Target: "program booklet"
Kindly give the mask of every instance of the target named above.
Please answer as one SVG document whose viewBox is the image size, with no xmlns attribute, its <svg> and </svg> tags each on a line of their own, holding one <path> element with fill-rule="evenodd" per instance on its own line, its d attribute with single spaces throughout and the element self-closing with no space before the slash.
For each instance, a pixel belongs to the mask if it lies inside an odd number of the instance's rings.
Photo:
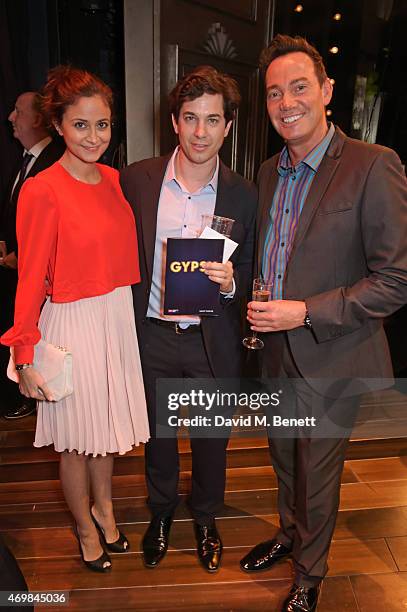
<svg viewBox="0 0 407 612">
<path fill-rule="evenodd" d="M 168 238 L 167 243 L 165 282 L 164 315 L 215 315 L 219 313 L 220 306 L 219 297 L 219 284 L 212 281 L 201 271 L 201 261 L 213 261 L 222 262 L 224 243 L 224 239 L 174 238 Z"/>
</svg>

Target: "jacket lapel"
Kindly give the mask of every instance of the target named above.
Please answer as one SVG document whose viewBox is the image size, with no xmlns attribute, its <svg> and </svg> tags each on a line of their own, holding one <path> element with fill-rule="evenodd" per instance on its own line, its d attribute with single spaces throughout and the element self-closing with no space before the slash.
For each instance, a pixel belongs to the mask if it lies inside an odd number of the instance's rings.
<svg viewBox="0 0 407 612">
<path fill-rule="evenodd" d="M 318 209 L 320 203 L 338 167 L 345 139 L 345 134 L 337 127 L 335 133 L 325 155 L 322 160 L 312 184 L 302 211 L 300 217 L 288 265 L 295 255 L 297 250 L 301 244 L 308 229 Z"/>
<path fill-rule="evenodd" d="M 271 164 L 270 171 L 267 173 L 265 186 L 260 191 L 259 211 L 257 217 L 256 239 L 257 249 L 257 268 L 254 275 L 258 276 L 261 275 L 264 244 L 267 231 L 270 221 L 270 211 L 278 180 L 277 164 L 279 157 L 277 154 Z"/>
<path fill-rule="evenodd" d="M 233 200 L 231 196 L 231 191 L 233 190 L 235 182 L 233 172 L 226 166 L 220 160 L 219 165 L 219 172 L 216 201 L 214 212 L 215 215 L 224 216 L 224 217 L 233 218 Z"/>
<path fill-rule="evenodd" d="M 149 286 L 151 285 L 153 269 L 156 232 L 158 207 L 162 184 L 168 163 L 172 155 L 170 155 L 160 158 L 151 160 L 151 165 L 147 170 L 147 174 L 144 191 L 142 195 L 138 210 L 143 241 L 144 254 L 148 276 Z"/>
<path fill-rule="evenodd" d="M 65 150 L 65 145 L 62 139 L 58 137 L 54 137 L 41 152 L 35 161 L 27 174 L 26 178 L 32 177 L 51 166 L 54 163 L 61 158 Z"/>
</svg>

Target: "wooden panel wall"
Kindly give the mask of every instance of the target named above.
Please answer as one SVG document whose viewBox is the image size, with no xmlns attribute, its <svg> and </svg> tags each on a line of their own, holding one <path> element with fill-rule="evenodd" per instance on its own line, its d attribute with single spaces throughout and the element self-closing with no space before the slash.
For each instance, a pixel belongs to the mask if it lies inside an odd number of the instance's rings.
<svg viewBox="0 0 407 612">
<path fill-rule="evenodd" d="M 167 96 L 177 79 L 198 65 L 207 64 L 232 75 L 238 82 L 242 96 L 242 102 L 234 129 L 225 142 L 220 155 L 226 164 L 248 178 L 254 179 L 261 161 L 265 158 L 267 125 L 262 84 L 257 65 L 260 51 L 268 42 L 272 28 L 273 0 L 223 0 L 219 1 L 205 0 L 165 0 L 160 3 L 160 147 L 162 154 L 170 151 L 176 143 L 169 116 Z"/>
<path fill-rule="evenodd" d="M 221 152 L 222 159 L 231 167 L 250 179 L 254 178 L 261 162 L 265 157 L 268 125 L 265 109 L 263 89 L 257 65 L 260 51 L 269 41 L 271 35 L 275 0 L 141 0 L 142 10 L 135 11 L 131 0 L 124 0 L 124 26 L 125 34 L 128 162 L 145 157 L 167 153 L 176 145 L 176 139 L 172 128 L 167 99 L 168 94 L 178 78 L 198 65 L 208 64 L 230 74 L 238 81 L 242 95 L 242 102 L 236 123 Z"/>
</svg>

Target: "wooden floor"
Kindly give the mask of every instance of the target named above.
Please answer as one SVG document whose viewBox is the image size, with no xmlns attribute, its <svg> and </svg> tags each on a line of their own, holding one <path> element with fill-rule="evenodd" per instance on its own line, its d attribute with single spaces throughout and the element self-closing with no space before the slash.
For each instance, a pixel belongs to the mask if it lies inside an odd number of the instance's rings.
<svg viewBox="0 0 407 612">
<path fill-rule="evenodd" d="M 171 534 L 171 548 L 161 565 L 153 571 L 143 567 L 139 550 L 141 539 L 149 519 L 145 503 L 142 448 L 117 459 L 114 480 L 114 501 L 117 519 L 130 541 L 131 552 L 112 556 L 113 570 L 109 575 L 99 575 L 88 571 L 81 563 L 67 508 L 57 478 L 57 455 L 49 449 L 32 449 L 34 418 L 30 417 L 19 422 L 0 421 L 0 531 L 19 562 L 31 591 L 70 590 L 70 605 L 47 610 L 113 611 L 128 610 L 165 612 L 180 611 L 278 611 L 292 580 L 291 562 L 281 563 L 271 571 L 254 576 L 240 571 L 238 561 L 254 544 L 273 535 L 277 525 L 276 504 L 276 478 L 270 466 L 265 436 L 233 438 L 229 446 L 226 503 L 224 512 L 217 522 L 225 547 L 222 567 L 216 575 L 209 575 L 199 566 L 195 552 L 192 523 L 183 501 L 179 507 Z M 367 427 L 376 429 L 376 435 L 362 439 L 356 434 L 350 444 L 341 486 L 341 504 L 329 561 L 329 577 L 325 579 L 319 612 L 405 612 L 407 608 L 407 436 L 407 429 L 401 408 L 406 398 L 399 398 L 390 408 L 396 410 L 399 421 L 391 436 L 383 437 L 384 419 L 377 417 L 369 425 L 362 419 L 355 434 Z M 188 441 L 182 440 L 181 489 L 184 498 L 188 491 L 191 463 Z M 376 414 L 388 413 L 389 407 Z M 372 423 L 382 420 L 382 426 Z"/>
</svg>

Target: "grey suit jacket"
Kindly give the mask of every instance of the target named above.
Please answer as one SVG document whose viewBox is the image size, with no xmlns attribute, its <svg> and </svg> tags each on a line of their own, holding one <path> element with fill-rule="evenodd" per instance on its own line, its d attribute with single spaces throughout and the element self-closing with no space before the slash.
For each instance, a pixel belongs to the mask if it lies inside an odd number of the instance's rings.
<svg viewBox="0 0 407 612">
<path fill-rule="evenodd" d="M 306 300 L 313 327 L 312 332 L 305 328 L 298 328 L 287 332 L 289 343 L 297 368 L 306 379 L 347 378 L 387 379 L 392 376 L 390 356 L 381 320 L 407 302 L 407 181 L 398 156 L 390 149 L 348 138 L 337 127 L 334 136 L 317 172 L 301 214 L 284 281 L 284 299 Z M 269 209 L 278 179 L 276 155 L 262 165 L 259 174 L 260 202 L 258 216 L 258 264 L 259 268 L 269 216 Z M 268 371 L 270 376 L 276 376 L 279 368 L 279 356 L 272 333 L 266 334 Z M 389 380 L 372 381 L 372 389 L 388 386 Z"/>
<path fill-rule="evenodd" d="M 257 191 L 254 185 L 229 169 L 221 161 L 220 165 L 215 214 L 235 219 L 231 238 L 240 245 L 231 257 L 235 271 L 236 293 L 233 300 L 223 300 L 221 314 L 215 317 L 202 317 L 202 329 L 206 351 L 213 374 L 217 377 L 235 377 L 241 374 L 242 358 L 240 297 L 247 294 L 252 275 L 254 248 L 254 232 L 257 204 Z M 141 283 L 132 287 L 141 358 L 143 362 L 143 346 L 148 340 L 145 323 L 152 278 L 158 205 L 162 183 L 170 156 L 149 159 L 134 163 L 122 170 L 120 179 L 123 191 L 134 211 L 138 233 Z"/>
</svg>

